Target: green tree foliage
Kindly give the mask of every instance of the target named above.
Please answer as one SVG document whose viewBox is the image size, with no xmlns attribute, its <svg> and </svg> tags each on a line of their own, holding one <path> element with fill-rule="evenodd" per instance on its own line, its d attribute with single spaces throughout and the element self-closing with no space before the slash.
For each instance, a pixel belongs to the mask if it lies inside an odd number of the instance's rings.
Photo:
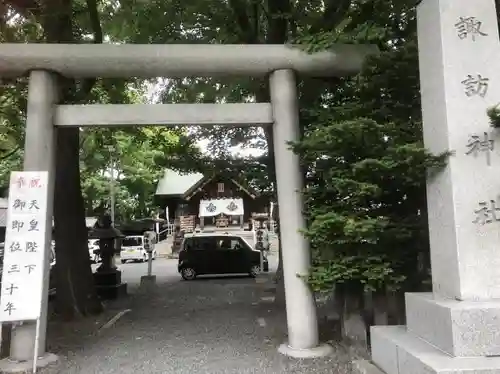
<svg viewBox="0 0 500 374">
<path fill-rule="evenodd" d="M 11 170 L 19 170 L 22 164 L 22 160 L 24 137 L 24 114 L 26 109 L 27 79 L 20 79 L 16 82 L 5 80 L 0 81 L 0 197 L 6 193 L 9 178 Z M 11 8 L 2 3 L 0 6 L 0 42 L 4 43 L 11 42 L 24 42 L 32 38 L 36 39 L 39 33 L 34 23 L 21 17 Z"/>
<path fill-rule="evenodd" d="M 415 22 L 414 12 L 410 5 L 394 13 L 394 1 L 372 1 L 351 9 L 344 20 L 341 32 L 318 34 L 304 37 L 311 50 L 322 50 L 338 40 L 349 40 L 353 42 L 376 42 L 381 49 L 381 55 L 369 60 L 360 76 L 339 80 L 322 95 L 317 109 L 307 108 L 305 115 L 311 121 L 303 140 L 294 146 L 302 156 L 307 172 L 306 196 L 308 219 L 306 235 L 310 237 L 315 256 L 309 282 L 315 290 L 328 290 L 336 284 L 361 285 L 370 290 L 408 286 L 415 289 L 427 278 L 428 241 L 425 184 L 426 174 L 443 167 L 447 155 L 432 155 L 425 151 L 422 142 Z M 370 17 L 366 17 L 368 11 L 371 6 Z"/>
<path fill-rule="evenodd" d="M 124 222 L 134 219 L 152 216 L 157 211 L 153 201 L 158 181 L 162 177 L 164 167 L 179 169 L 185 171 L 190 171 L 189 166 L 185 160 L 190 156 L 194 161 L 199 158 L 199 151 L 191 145 L 181 144 L 179 135 L 163 127 L 144 127 L 136 129 L 106 130 L 101 129 L 87 130 L 83 137 L 81 151 L 81 169 L 82 189 L 86 206 L 86 215 L 95 216 L 110 210 L 111 172 L 114 176 L 114 188 L 116 196 L 115 217 L 117 222 Z M 182 166 L 180 161 L 185 162 Z"/>
<path fill-rule="evenodd" d="M 24 101 L 20 96 L 22 93 L 10 86 L 0 88 L 0 171 L 0 197 L 6 193 L 10 171 L 20 168 L 22 157 L 22 144 L 24 136 L 21 123 L 22 119 L 21 115 L 24 105 Z"/>
</svg>

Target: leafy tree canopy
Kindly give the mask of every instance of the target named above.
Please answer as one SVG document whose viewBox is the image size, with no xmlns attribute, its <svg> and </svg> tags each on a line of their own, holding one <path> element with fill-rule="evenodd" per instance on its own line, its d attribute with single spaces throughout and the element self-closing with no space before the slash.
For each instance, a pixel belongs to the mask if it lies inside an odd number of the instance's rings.
<svg viewBox="0 0 500 374">
<path fill-rule="evenodd" d="M 409 3 L 390 1 L 364 3 L 372 7 L 373 16 L 367 19 L 362 8 L 351 8 L 349 17 L 344 18 L 343 31 L 304 36 L 311 50 L 321 50 L 338 41 L 364 42 L 369 40 L 380 46 L 381 54 L 369 60 L 359 76 L 339 80 L 323 94 L 317 106 L 303 109 L 309 121 L 303 140 L 295 145 L 307 169 L 307 181 L 305 191 L 308 219 L 306 234 L 310 237 L 315 255 L 313 269 L 308 279 L 315 290 L 328 290 L 336 284 L 343 283 L 353 286 L 361 285 L 370 290 L 405 287 L 418 288 L 428 277 L 428 240 L 425 189 L 426 175 L 440 169 L 444 165 L 447 155 L 431 155 L 423 147 L 422 140 L 415 19 L 414 10 Z"/>
<path fill-rule="evenodd" d="M 297 43 L 310 52 L 326 49 L 336 43 L 376 43 L 382 54 L 369 60 L 359 76 L 330 79 L 304 79 L 299 82 L 302 140 L 293 146 L 303 161 L 308 226 L 305 234 L 311 238 L 315 259 L 309 280 L 314 289 L 325 290 L 340 282 L 362 284 L 371 289 L 421 283 L 425 277 L 428 248 L 425 191 L 426 174 L 442 166 L 447 155 L 429 155 L 422 146 L 414 0 L 328 0 L 324 1 L 256 0 L 172 0 L 96 2 L 91 0 L 56 1 L 49 4 L 27 0 L 10 0 L 0 9 L 2 41 L 31 42 L 37 41 L 95 43 L 106 41 L 122 43 Z M 107 129 L 60 132 L 68 145 L 58 155 L 61 164 L 58 187 L 67 183 L 70 194 L 59 199 L 56 222 L 68 232 L 84 223 L 68 214 L 72 211 L 77 216 L 105 209 L 108 199 L 110 169 L 116 170 L 118 213 L 123 218 L 148 214 L 155 208 L 149 200 L 162 167 L 202 171 L 216 169 L 244 173 L 259 190 L 272 191 L 274 169 L 271 131 L 257 128 L 231 129 L 217 127 L 186 132 L 179 129 Z M 183 79 L 159 79 L 148 83 L 159 87 L 155 102 L 235 102 L 268 101 L 267 80 L 253 79 L 226 80 L 190 77 Z M 3 85 L 0 105 L 1 121 L 7 125 L 0 135 L 0 181 L 5 181 L 8 170 L 19 167 L 22 154 L 26 80 Z M 143 100 L 144 82 L 131 79 L 67 82 L 66 102 L 128 103 Z M 237 144 L 265 150 L 263 156 L 242 161 L 234 158 L 226 149 Z M 192 145 L 201 138 L 208 138 L 211 157 L 204 156 Z M 61 237 L 60 245 L 70 247 L 75 240 Z M 79 249 L 83 257 L 84 245 Z"/>
</svg>

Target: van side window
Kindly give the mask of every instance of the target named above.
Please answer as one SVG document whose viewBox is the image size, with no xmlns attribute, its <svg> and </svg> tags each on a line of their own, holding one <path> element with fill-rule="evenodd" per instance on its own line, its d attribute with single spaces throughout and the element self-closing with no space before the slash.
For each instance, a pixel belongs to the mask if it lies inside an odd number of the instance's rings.
<svg viewBox="0 0 500 374">
<path fill-rule="evenodd" d="M 192 241 L 189 239 L 185 239 L 183 246 L 185 251 L 188 251 L 192 249 Z"/>
<path fill-rule="evenodd" d="M 218 237 L 217 240 L 217 250 L 238 250 L 242 249 L 242 244 L 241 244 L 239 239 L 237 238 L 225 237 Z"/>
<path fill-rule="evenodd" d="M 241 238 L 237 238 L 239 239 L 235 239 L 237 240 L 237 244 L 236 245 L 239 250 L 246 249 L 248 248 L 248 246 Z"/>
<path fill-rule="evenodd" d="M 192 239 L 193 245 L 192 249 L 197 250 L 210 250 L 214 248 L 215 247 L 214 238 L 208 237 L 197 237 L 199 238 L 194 238 Z"/>
</svg>

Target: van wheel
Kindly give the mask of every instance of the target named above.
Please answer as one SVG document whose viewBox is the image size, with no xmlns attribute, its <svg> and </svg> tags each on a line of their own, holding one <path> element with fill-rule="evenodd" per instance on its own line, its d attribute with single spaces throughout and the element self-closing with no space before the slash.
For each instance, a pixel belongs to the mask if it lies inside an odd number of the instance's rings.
<svg viewBox="0 0 500 374">
<path fill-rule="evenodd" d="M 192 280 L 196 278 L 196 273 L 194 269 L 192 268 L 186 267 L 181 270 L 181 275 L 184 280 Z"/>
<path fill-rule="evenodd" d="M 260 273 L 260 265 L 254 265 L 250 270 L 249 275 L 254 278 L 258 276 Z"/>
<path fill-rule="evenodd" d="M 124 264 L 126 263 L 126 260 L 121 260 L 121 263 Z"/>
</svg>

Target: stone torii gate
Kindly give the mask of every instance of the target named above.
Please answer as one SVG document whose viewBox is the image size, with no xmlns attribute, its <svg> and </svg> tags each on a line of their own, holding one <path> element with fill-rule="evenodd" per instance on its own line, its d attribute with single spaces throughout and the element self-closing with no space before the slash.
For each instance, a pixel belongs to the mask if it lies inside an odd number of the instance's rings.
<svg viewBox="0 0 500 374">
<path fill-rule="evenodd" d="M 282 237 L 284 277 L 288 334 L 288 342 L 280 346 L 279 352 L 294 357 L 318 357 L 330 353 L 330 347 L 319 344 L 316 310 L 314 297 L 308 285 L 296 275 L 308 273 L 311 255 L 308 242 L 299 231 L 305 227 L 302 211 L 303 203 L 300 191 L 303 186 L 298 157 L 289 149 L 287 142 L 299 140 L 299 122 L 295 73 L 316 77 L 343 76 L 358 73 L 366 56 L 377 52 L 375 46 L 339 45 L 327 52 L 308 54 L 298 48 L 282 45 L 85 45 L 51 44 L 0 44 L 0 78 L 17 77 L 29 74 L 29 84 L 24 167 L 24 171 L 49 171 L 49 194 L 47 221 L 51 223 L 55 172 L 55 144 L 56 129 L 65 127 L 175 125 L 273 126 L 278 199 Z M 271 103 L 220 104 L 78 105 L 58 105 L 56 74 L 74 78 L 123 78 L 244 76 L 263 77 L 269 75 Z M 13 330 L 10 360 L 31 362 L 34 354 L 35 324 L 27 322 Z M 46 353 L 47 284 L 43 284 L 44 292 L 38 354 L 40 366 L 54 356 Z M 50 229 L 45 235 L 46 249 L 51 239 Z M 48 255 L 44 271 L 48 273 Z"/>
</svg>

